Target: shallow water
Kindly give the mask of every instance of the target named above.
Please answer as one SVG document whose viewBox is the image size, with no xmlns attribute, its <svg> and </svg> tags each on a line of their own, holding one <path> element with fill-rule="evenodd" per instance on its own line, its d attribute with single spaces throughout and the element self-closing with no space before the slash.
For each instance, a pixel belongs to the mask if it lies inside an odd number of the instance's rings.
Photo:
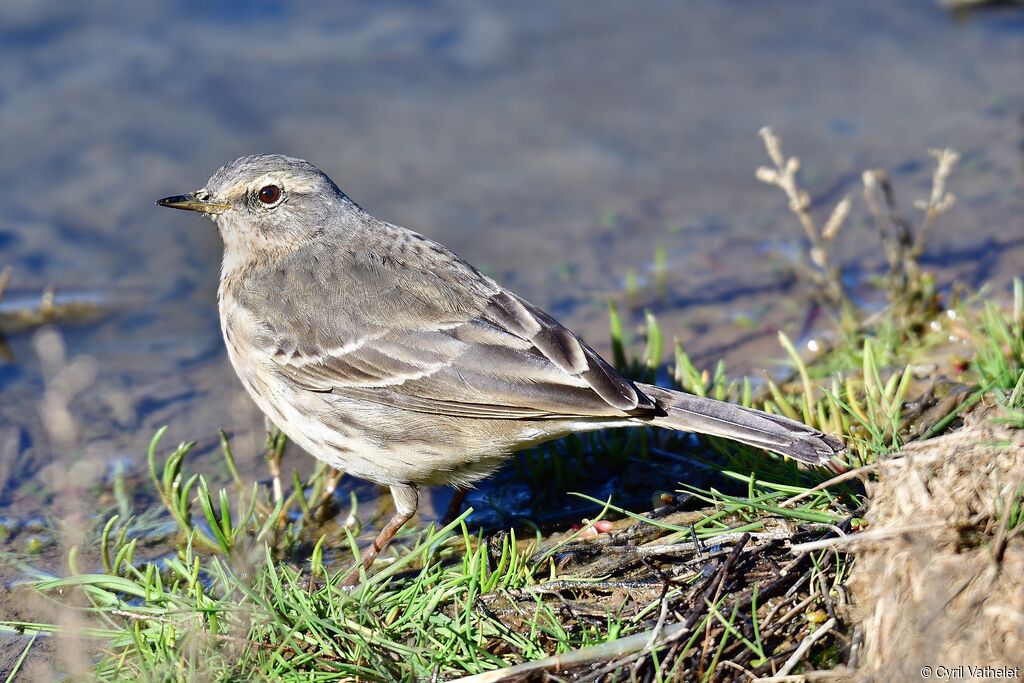
<svg viewBox="0 0 1024 683">
<path fill-rule="evenodd" d="M 706 365 L 723 356 L 737 372 L 759 372 L 779 356 L 773 332 L 781 326 L 796 338 L 807 332 L 808 307 L 796 293 L 783 256 L 798 248 L 801 234 L 778 191 L 756 182 L 753 170 L 766 161 L 756 130 L 770 123 L 803 162 L 803 179 L 825 212 L 846 191 L 858 196 L 862 169 L 888 167 L 905 210 L 927 193 L 932 166 L 926 149 L 949 145 L 965 155 L 951 182 L 959 204 L 938 223 L 926 260 L 945 279 L 1004 283 L 1024 266 L 1022 155 L 1024 90 L 1024 14 L 1009 8 L 955 17 L 932 3 L 655 3 L 350 3 L 311 8 L 264 2 L 239 13 L 232 2 L 107 4 L 102 14 L 75 4 L 14 1 L 0 8 L 0 128 L 3 134 L 0 263 L 13 266 L 12 297 L 36 297 L 49 286 L 103 303 L 103 317 L 58 325 L 65 346 L 21 332 L 7 340 L 15 360 L 0 367 L 0 517 L 26 519 L 38 513 L 89 517 L 92 496 L 119 464 L 140 472 L 147 440 L 159 425 L 171 425 L 166 443 L 194 439 L 209 451 L 221 426 L 234 434 L 243 471 L 261 476 L 262 421 L 234 377 L 222 348 L 214 304 L 221 244 L 208 221 L 154 207 L 154 199 L 200 187 L 219 165 L 242 154 L 276 151 L 309 158 L 370 212 L 438 239 L 607 350 L 606 298 L 621 295 L 629 269 L 649 278 L 656 245 L 666 248 L 669 274 L 662 297 L 642 290 L 633 303 L 657 312 L 667 337 L 676 336 Z M 882 263 L 873 233 L 863 224 L 845 229 L 840 254 L 858 283 Z M 39 419 L 45 379 L 77 390 L 47 396 L 66 405 L 72 422 Z M 62 359 L 88 359 L 61 376 Z"/>
</svg>

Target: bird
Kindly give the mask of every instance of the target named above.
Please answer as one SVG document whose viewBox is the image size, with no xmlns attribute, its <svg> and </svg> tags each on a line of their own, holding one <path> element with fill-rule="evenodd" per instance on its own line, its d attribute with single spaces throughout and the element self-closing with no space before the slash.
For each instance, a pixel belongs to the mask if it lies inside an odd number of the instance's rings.
<svg viewBox="0 0 1024 683">
<path fill-rule="evenodd" d="M 219 316 L 227 354 L 244 388 L 269 420 L 310 455 L 343 472 L 390 488 L 395 511 L 343 582 L 353 586 L 400 529 L 415 515 L 420 488 L 439 485 L 469 487 L 492 472 L 515 452 L 568 434 L 608 428 L 652 427 L 721 437 L 788 456 L 808 465 L 822 465 L 845 450 L 839 439 L 786 417 L 627 379 L 585 342 L 542 309 L 505 288 L 441 244 L 411 230 L 381 220 L 357 205 L 321 170 L 303 159 L 277 154 L 242 156 L 217 170 L 202 189 L 158 200 L 159 206 L 203 213 L 217 225 L 224 247 L 218 292 Z"/>
</svg>

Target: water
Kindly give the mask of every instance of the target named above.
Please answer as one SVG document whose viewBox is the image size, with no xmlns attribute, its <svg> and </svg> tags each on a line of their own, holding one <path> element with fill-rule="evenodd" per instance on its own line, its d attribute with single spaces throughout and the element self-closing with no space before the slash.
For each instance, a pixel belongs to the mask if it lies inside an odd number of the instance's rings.
<svg viewBox="0 0 1024 683">
<path fill-rule="evenodd" d="M 580 3 L 366 2 L 303 7 L 265 1 L 241 10 L 229 2 L 104 3 L 101 11 L 81 4 L 7 1 L 0 10 L 0 179 L 0 263 L 13 266 L 13 297 L 36 297 L 46 286 L 104 303 L 103 317 L 59 325 L 66 359 L 90 359 L 78 369 L 86 381 L 66 404 L 74 423 L 46 424 L 39 417 L 45 377 L 63 367 L 58 347 L 42 362 L 29 333 L 7 339 L 15 361 L 0 365 L 0 514 L 9 518 L 96 512 L 87 501 L 109 478 L 115 461 L 142 472 L 146 444 L 158 425 L 171 425 L 165 444 L 194 439 L 209 452 L 220 426 L 234 434 L 242 471 L 262 477 L 262 422 L 235 379 L 222 348 L 214 304 L 221 245 L 211 223 L 152 206 L 155 199 L 200 187 L 219 165 L 244 153 L 281 152 L 308 158 L 328 172 L 348 194 L 376 215 L 435 237 L 607 350 L 606 298 L 621 294 L 630 268 L 647 278 L 657 244 L 664 244 L 670 273 L 663 298 L 641 292 L 636 305 L 655 309 L 669 338 L 677 335 L 703 364 L 724 356 L 736 371 L 758 371 L 779 356 L 774 329 L 801 334 L 807 314 L 779 255 L 798 248 L 800 233 L 779 192 L 754 180 L 754 169 L 766 161 L 756 131 L 769 123 L 804 162 L 804 180 L 825 211 L 844 193 L 858 194 L 862 169 L 887 167 L 906 211 L 930 186 L 929 147 L 952 146 L 965 155 L 951 182 L 960 202 L 939 224 L 926 260 L 944 279 L 1004 282 L 1024 264 L 1022 133 L 1024 105 L 1024 14 L 1014 8 L 954 17 L 931 2 L 785 3 Z M 839 254 L 861 279 L 883 260 L 867 226 L 847 227 Z"/>
</svg>

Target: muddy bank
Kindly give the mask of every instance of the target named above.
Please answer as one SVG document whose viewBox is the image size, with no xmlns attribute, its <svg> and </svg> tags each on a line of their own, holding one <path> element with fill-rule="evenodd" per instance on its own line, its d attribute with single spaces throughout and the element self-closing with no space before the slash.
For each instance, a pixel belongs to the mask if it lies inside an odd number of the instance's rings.
<svg viewBox="0 0 1024 683">
<path fill-rule="evenodd" d="M 854 619 L 863 638 L 863 650 L 858 659 L 857 679 L 865 681 L 918 680 L 929 675 L 949 680 L 1018 680 L 1024 667 L 1024 537 L 1021 532 L 1024 485 L 1024 432 L 999 423 L 1000 413 L 990 408 L 973 414 L 965 427 L 942 437 L 910 445 L 896 456 L 879 462 L 878 482 L 870 486 L 869 530 L 855 539 L 855 566 L 850 581 Z M 984 674 L 982 667 L 992 667 L 996 671 Z"/>
</svg>

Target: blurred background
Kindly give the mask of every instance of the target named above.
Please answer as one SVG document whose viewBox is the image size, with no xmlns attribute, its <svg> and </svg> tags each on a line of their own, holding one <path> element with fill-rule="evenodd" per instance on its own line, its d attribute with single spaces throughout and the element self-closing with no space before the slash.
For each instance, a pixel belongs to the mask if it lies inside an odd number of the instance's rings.
<svg viewBox="0 0 1024 683">
<path fill-rule="evenodd" d="M 933 2 L 775 3 L 585 2 L 353 2 L 295 5 L 272 2 L 59 3 L 7 0 L 0 9 L 0 180 L 0 266 L 11 266 L 11 281 L 0 310 L 32 308 L 46 289 L 83 311 L 57 324 L 60 337 L 15 330 L 8 334 L 0 374 L 0 521 L 22 519 L 48 509 L 58 480 L 89 490 L 116 471 L 142 471 L 146 445 L 157 426 L 171 425 L 165 444 L 197 439 L 201 452 L 215 447 L 218 427 L 234 435 L 240 467 L 259 472 L 264 424 L 232 373 L 222 346 L 215 301 L 221 246 L 211 222 L 153 206 L 157 198 L 199 188 L 220 165 L 240 155 L 273 151 L 310 159 L 371 213 L 441 241 L 500 281 L 555 314 L 602 352 L 608 349 L 607 301 L 617 299 L 633 327 L 647 308 L 707 366 L 724 357 L 733 373 L 759 373 L 778 359 L 777 329 L 805 342 L 816 333 L 816 320 L 787 265 L 804 238 L 779 191 L 756 182 L 754 170 L 767 161 L 757 130 L 770 124 L 803 163 L 801 180 L 826 213 L 845 192 L 859 197 L 861 170 L 886 167 L 907 211 L 930 187 L 930 148 L 950 146 L 964 155 L 950 183 L 960 201 L 938 226 L 923 261 L 949 281 L 1004 284 L 1024 266 L 1024 14 L 1018 6 L 962 15 Z M 840 237 L 853 291 L 884 268 L 884 256 L 856 221 Z M 657 249 L 664 249 L 667 277 L 661 292 L 647 288 Z M 43 406 L 64 420 L 55 427 L 39 417 Z M 639 284 L 627 298 L 627 279 Z"/>
</svg>

